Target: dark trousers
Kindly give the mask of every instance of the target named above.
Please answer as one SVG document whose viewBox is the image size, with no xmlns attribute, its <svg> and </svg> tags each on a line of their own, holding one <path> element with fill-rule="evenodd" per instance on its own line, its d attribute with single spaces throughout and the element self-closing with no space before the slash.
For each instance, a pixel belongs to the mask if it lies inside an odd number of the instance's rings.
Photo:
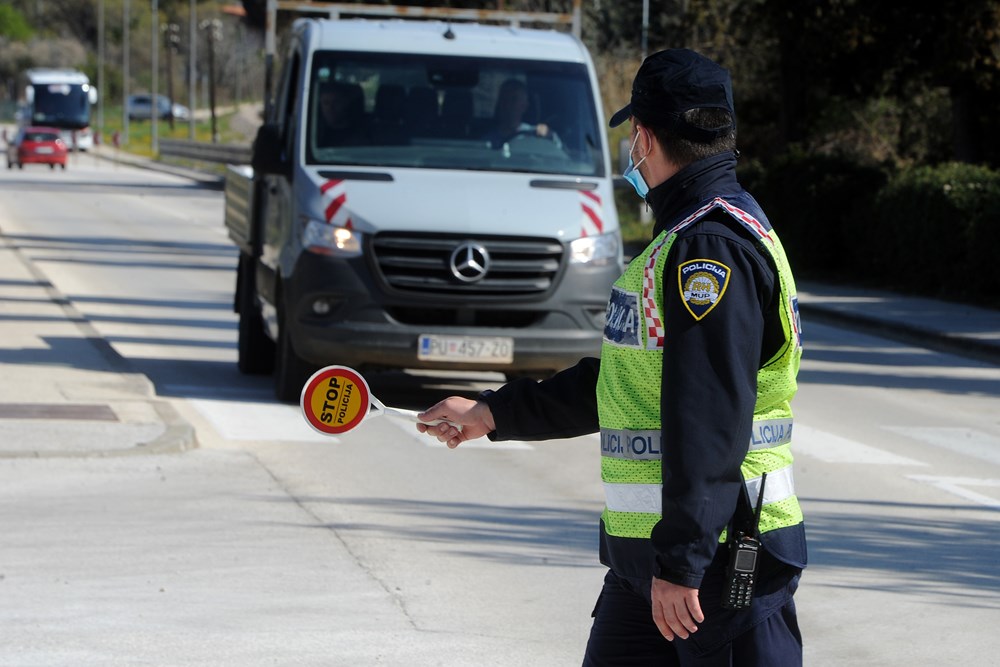
<svg viewBox="0 0 1000 667">
<path fill-rule="evenodd" d="M 724 554 L 719 554 L 706 574 L 699 592 L 699 601 L 706 618 L 697 631 L 684 640 L 666 641 L 652 620 L 650 582 L 621 577 L 609 571 L 594 613 L 594 620 L 583 663 L 584 667 L 802 667 L 802 642 L 797 622 L 793 597 L 799 578 L 799 570 L 774 562 L 763 564 L 751 607 L 743 610 L 728 610 L 721 607 L 725 563 Z"/>
</svg>

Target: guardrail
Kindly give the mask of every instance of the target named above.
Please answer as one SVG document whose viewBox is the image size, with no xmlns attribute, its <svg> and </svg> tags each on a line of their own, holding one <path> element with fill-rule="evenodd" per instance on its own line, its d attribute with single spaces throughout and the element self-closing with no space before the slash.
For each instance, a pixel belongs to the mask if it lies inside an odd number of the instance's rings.
<svg viewBox="0 0 1000 667">
<path fill-rule="evenodd" d="M 247 144 L 218 144 L 185 140 L 165 139 L 159 139 L 159 151 L 162 156 L 170 156 L 218 163 L 235 164 L 249 164 L 251 159 L 251 146 Z"/>
</svg>

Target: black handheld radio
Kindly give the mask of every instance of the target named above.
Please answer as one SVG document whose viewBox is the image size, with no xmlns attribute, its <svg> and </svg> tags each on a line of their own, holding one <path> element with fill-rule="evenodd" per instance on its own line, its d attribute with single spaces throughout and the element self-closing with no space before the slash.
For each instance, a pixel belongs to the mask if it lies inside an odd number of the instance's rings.
<svg viewBox="0 0 1000 667">
<path fill-rule="evenodd" d="M 759 524 L 766 480 L 766 473 L 762 475 L 758 497 L 752 525 L 747 532 L 732 530 L 729 539 L 730 556 L 726 576 L 721 606 L 728 609 L 743 609 L 751 606 L 755 582 L 758 569 L 760 545 L 759 536 Z M 741 495 L 749 505 L 749 496 L 744 483 Z"/>
</svg>

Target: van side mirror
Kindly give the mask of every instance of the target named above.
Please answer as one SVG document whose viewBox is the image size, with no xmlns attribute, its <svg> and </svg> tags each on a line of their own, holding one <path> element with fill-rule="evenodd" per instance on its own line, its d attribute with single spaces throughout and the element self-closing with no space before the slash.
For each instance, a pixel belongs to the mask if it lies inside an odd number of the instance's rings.
<svg viewBox="0 0 1000 667">
<path fill-rule="evenodd" d="M 266 174 L 283 175 L 288 173 L 288 166 L 283 153 L 284 148 L 280 128 L 276 123 L 266 123 L 259 128 L 252 149 L 251 165 L 257 174 Z"/>
</svg>

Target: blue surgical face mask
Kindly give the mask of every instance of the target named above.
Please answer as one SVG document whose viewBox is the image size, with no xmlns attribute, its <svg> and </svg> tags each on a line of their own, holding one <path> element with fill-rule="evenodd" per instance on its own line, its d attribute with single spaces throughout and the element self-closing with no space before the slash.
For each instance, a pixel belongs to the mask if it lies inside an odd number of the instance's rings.
<svg viewBox="0 0 1000 667">
<path fill-rule="evenodd" d="M 638 163 L 633 164 L 632 154 L 638 142 L 639 136 L 638 131 L 629 152 L 629 162 L 627 167 L 623 174 L 623 178 L 630 183 L 641 198 L 645 200 L 649 190 L 648 186 L 638 169 L 639 165 L 648 157 L 648 153 L 640 159 Z"/>
</svg>

